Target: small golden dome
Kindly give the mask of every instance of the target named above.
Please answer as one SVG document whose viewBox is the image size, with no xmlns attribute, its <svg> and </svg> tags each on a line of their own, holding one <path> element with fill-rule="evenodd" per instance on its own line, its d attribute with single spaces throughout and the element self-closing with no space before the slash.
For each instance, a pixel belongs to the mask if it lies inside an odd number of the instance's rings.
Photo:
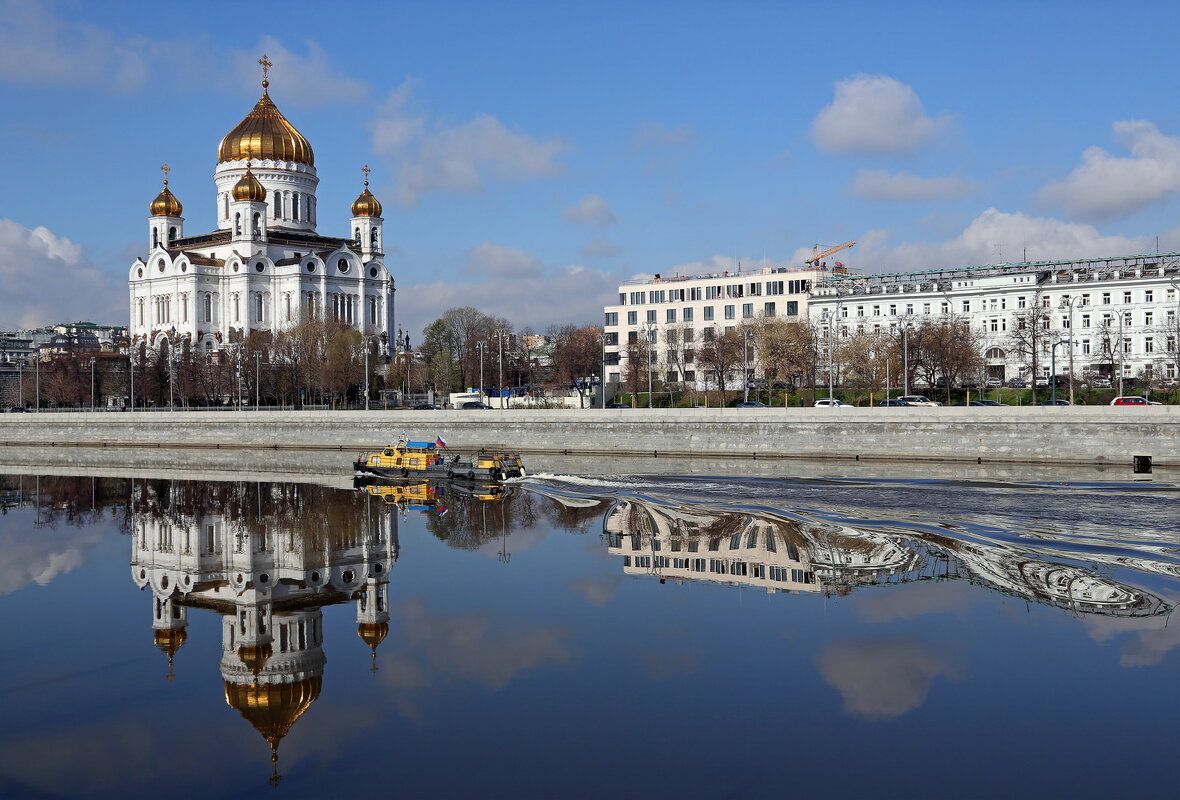
<svg viewBox="0 0 1180 800">
<path fill-rule="evenodd" d="M 314 166 L 314 154 L 309 142 L 287 121 L 275 105 L 264 87 L 264 93 L 253 109 L 220 143 L 218 154 L 218 162 L 242 160 L 251 157 L 267 160 L 288 161 Z"/>
<path fill-rule="evenodd" d="M 368 183 L 366 180 L 364 190 L 351 205 L 351 209 L 353 217 L 381 217 L 383 208 L 381 204 L 368 188 Z"/>
<path fill-rule="evenodd" d="M 266 199 L 266 190 L 253 174 L 249 167 L 243 176 L 234 186 L 232 190 L 232 195 L 235 201 L 243 201 L 264 202 Z"/>
<path fill-rule="evenodd" d="M 238 649 L 238 656 L 254 676 L 259 675 L 267 661 L 271 656 L 273 651 L 269 642 L 261 645 L 255 645 L 243 646 Z"/>
<path fill-rule="evenodd" d="M 182 215 L 183 207 L 181 203 L 169 189 L 167 180 L 165 180 L 163 189 L 150 204 L 149 209 L 151 216 L 165 216 L 178 217 Z"/>
<path fill-rule="evenodd" d="M 358 635 L 366 644 L 375 649 L 387 637 L 389 630 L 389 624 L 384 623 L 362 623 L 358 624 Z"/>
</svg>

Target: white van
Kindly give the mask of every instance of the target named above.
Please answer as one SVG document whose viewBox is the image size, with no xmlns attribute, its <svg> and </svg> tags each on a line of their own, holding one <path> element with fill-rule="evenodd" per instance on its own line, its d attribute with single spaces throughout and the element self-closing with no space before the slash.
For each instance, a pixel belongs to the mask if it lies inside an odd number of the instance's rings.
<svg viewBox="0 0 1180 800">
<path fill-rule="evenodd" d="M 922 395 L 907 395 L 896 398 L 905 402 L 909 405 L 914 406 L 940 407 L 942 404 Z"/>
</svg>

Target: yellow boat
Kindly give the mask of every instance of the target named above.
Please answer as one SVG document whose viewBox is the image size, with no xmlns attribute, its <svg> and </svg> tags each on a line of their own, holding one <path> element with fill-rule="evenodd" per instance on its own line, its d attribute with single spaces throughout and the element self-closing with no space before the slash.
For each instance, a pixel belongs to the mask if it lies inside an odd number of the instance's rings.
<svg viewBox="0 0 1180 800">
<path fill-rule="evenodd" d="M 482 450 L 472 459 L 463 459 L 457 454 L 452 456 L 444 452 L 445 443 L 438 441 L 403 441 L 380 450 L 361 455 L 354 463 L 356 473 L 390 479 L 442 479 L 498 482 L 513 478 L 524 477 L 526 473 L 519 455 L 510 453 L 492 454 Z"/>
</svg>

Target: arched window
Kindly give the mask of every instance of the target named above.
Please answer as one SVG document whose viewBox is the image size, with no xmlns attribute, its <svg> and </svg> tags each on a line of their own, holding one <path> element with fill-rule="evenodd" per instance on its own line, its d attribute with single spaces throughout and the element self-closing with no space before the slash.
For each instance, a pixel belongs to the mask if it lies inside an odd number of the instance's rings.
<svg viewBox="0 0 1180 800">
<path fill-rule="evenodd" d="M 177 230 L 175 226 L 169 228 L 168 240 L 167 244 L 170 245 L 175 238 L 176 238 Z"/>
<path fill-rule="evenodd" d="M 276 190 L 273 194 L 273 204 L 274 208 L 273 213 L 274 218 L 278 219 L 282 217 L 282 197 L 280 192 Z"/>
<path fill-rule="evenodd" d="M 354 232 L 354 240 L 356 245 L 360 247 L 362 240 L 361 232 L 359 227 L 357 227 Z"/>
<path fill-rule="evenodd" d="M 234 216 L 234 231 L 235 235 L 241 235 L 241 214 L 237 212 Z"/>
<path fill-rule="evenodd" d="M 292 193 L 292 220 L 298 221 L 300 217 L 299 214 L 299 198 L 298 194 Z"/>
<path fill-rule="evenodd" d="M 373 228 L 371 232 L 371 247 L 374 249 L 378 249 L 379 245 L 378 228 Z"/>
<path fill-rule="evenodd" d="M 256 237 L 261 235 L 261 231 L 260 214 L 256 213 L 253 216 L 253 233 Z"/>
<path fill-rule="evenodd" d="M 228 220 L 229 216 L 229 194 L 222 194 L 223 204 L 223 217 Z"/>
<path fill-rule="evenodd" d="M 1002 349 L 997 347 L 993 347 L 986 350 L 985 354 L 985 358 L 990 359 L 1004 359 L 1006 355 Z"/>
<path fill-rule="evenodd" d="M 159 246 L 159 242 L 158 229 L 153 228 L 152 235 L 152 244 L 153 250 Z"/>
</svg>

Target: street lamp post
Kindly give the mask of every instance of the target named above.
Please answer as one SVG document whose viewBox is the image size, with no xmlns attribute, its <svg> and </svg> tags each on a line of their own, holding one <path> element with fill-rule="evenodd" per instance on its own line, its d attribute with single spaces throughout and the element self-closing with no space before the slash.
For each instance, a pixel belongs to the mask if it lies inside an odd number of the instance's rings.
<svg viewBox="0 0 1180 800">
<path fill-rule="evenodd" d="M 36 410 L 39 414 L 40 408 L 39 370 L 40 362 L 40 351 L 39 347 L 35 356 L 35 398 Z"/>
<path fill-rule="evenodd" d="M 652 354 L 655 329 L 653 325 L 649 324 L 644 327 L 646 339 L 647 360 L 648 398 L 648 409 L 653 408 L 652 397 L 652 372 L 653 368 L 652 363 Z"/>
<path fill-rule="evenodd" d="M 1119 310 L 1118 315 L 1119 328 L 1117 348 L 1118 356 L 1118 396 L 1122 396 L 1124 388 L 1125 354 L 1123 333 L 1124 319 L 1123 312 Z"/>
<path fill-rule="evenodd" d="M 1057 347 L 1064 344 L 1071 344 L 1070 340 L 1060 340 L 1053 343 L 1051 347 L 1051 375 L 1050 379 L 1051 391 L 1051 404 L 1056 406 L 1057 396 L 1057 390 L 1056 355 Z M 1072 373 L 1071 375 L 1071 390 L 1072 388 Z"/>
<path fill-rule="evenodd" d="M 260 410 L 260 364 L 261 352 L 255 351 L 254 356 L 256 363 L 256 375 L 255 398 L 255 408 L 256 412 Z"/>
<path fill-rule="evenodd" d="M 91 409 L 92 413 L 95 409 L 95 369 L 96 359 L 92 357 L 90 360 L 91 378 Z"/>
<path fill-rule="evenodd" d="M 476 345 L 479 356 L 480 382 L 479 391 L 479 400 L 482 405 L 484 402 L 484 358 L 486 347 L 486 341 L 480 340 Z"/>
<path fill-rule="evenodd" d="M 608 336 L 605 330 L 601 336 L 601 368 L 600 379 L 601 401 L 600 408 L 605 409 L 606 402 L 606 347 Z"/>
<path fill-rule="evenodd" d="M 744 402 L 749 402 L 749 386 L 750 380 L 749 367 L 748 343 L 750 332 L 748 329 L 743 329 L 743 366 Z"/>
<path fill-rule="evenodd" d="M 364 380 L 364 393 L 365 397 L 364 404 L 366 411 L 370 410 L 369 360 L 370 342 L 370 337 L 363 337 L 362 341 L 364 349 L 365 371 Z"/>
<path fill-rule="evenodd" d="M 826 338 L 827 340 L 826 345 L 828 360 L 827 370 L 828 376 L 829 400 L 834 399 L 833 358 L 833 345 L 832 330 L 835 320 L 835 315 L 830 313 L 825 309 L 821 314 L 821 322 L 825 324 Z"/>
<path fill-rule="evenodd" d="M 500 410 L 504 410 L 505 405 L 504 401 L 503 382 L 503 337 L 505 333 L 503 330 L 497 330 L 496 335 L 498 340 L 499 360 L 498 390 L 499 400 L 499 406 Z"/>
<path fill-rule="evenodd" d="M 909 380 L 908 357 L 908 335 L 909 325 L 902 325 L 903 352 L 903 396 L 909 396 Z"/>
<path fill-rule="evenodd" d="M 1075 298 L 1072 295 L 1062 299 L 1062 303 L 1068 307 L 1068 322 L 1067 326 L 1069 331 L 1068 348 L 1069 372 L 1069 400 L 1072 406 L 1074 402 L 1074 383 L 1075 379 L 1074 366 L 1073 327 L 1072 323 L 1073 319 L 1073 307 Z M 1057 375 L 1054 368 L 1054 376 Z"/>
<path fill-rule="evenodd" d="M 134 344 L 133 342 L 128 351 L 130 383 L 129 398 L 130 396 L 130 411 L 134 413 L 135 405 L 135 396 L 134 391 L 135 387 L 134 378 Z"/>
</svg>

